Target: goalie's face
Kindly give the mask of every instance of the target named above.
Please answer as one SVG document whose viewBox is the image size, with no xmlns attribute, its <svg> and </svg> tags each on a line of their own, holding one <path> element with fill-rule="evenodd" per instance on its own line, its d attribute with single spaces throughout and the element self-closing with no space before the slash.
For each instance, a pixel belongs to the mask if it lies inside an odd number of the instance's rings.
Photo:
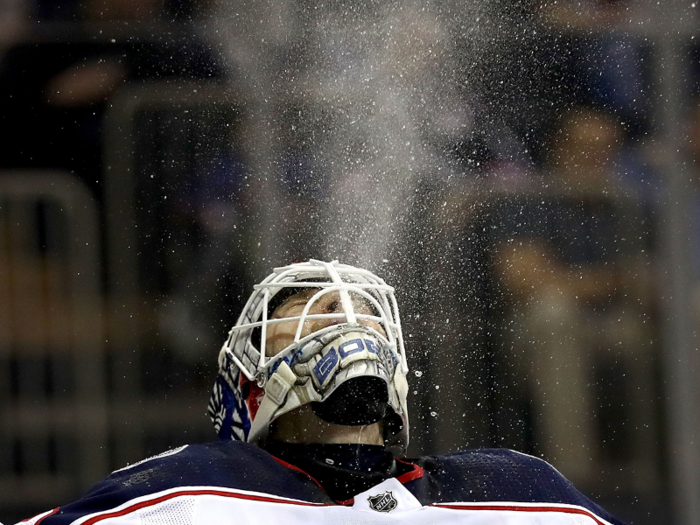
<svg viewBox="0 0 700 525">
<path fill-rule="evenodd" d="M 306 404 L 278 418 L 273 425 L 272 435 L 275 440 L 297 443 L 359 443 L 383 445 L 383 426 L 381 421 L 369 425 L 351 426 L 330 423 L 319 418 L 312 410 L 310 405 Z M 268 327 L 266 342 L 266 351 L 269 356 L 276 355 L 294 342 L 299 320 L 295 319 L 288 322 L 272 324 Z M 301 316 L 307 304 L 320 289 L 307 288 L 289 297 L 273 312 L 271 319 L 281 319 Z M 344 313 L 343 306 L 338 292 L 331 292 L 321 296 L 311 306 L 308 315 Z M 311 319 L 304 321 L 301 333 L 301 338 L 332 325 L 346 322 L 342 316 L 334 319 Z M 377 315 L 367 300 L 355 294 L 350 293 L 353 309 L 356 315 Z M 368 319 L 360 319 L 360 323 L 386 335 L 379 323 Z"/>
<path fill-rule="evenodd" d="M 267 356 L 273 356 L 282 351 L 294 342 L 299 320 L 294 319 L 287 322 L 272 324 L 267 327 L 266 352 Z M 319 289 L 315 288 L 306 288 L 286 299 L 271 315 L 271 319 L 278 319 L 291 318 L 300 316 L 308 302 L 318 293 Z M 308 315 L 327 314 L 339 314 L 345 312 L 338 292 L 331 292 L 321 296 L 310 307 Z M 332 319 L 308 319 L 304 321 L 300 338 L 305 337 L 328 326 L 345 322 L 343 316 Z M 376 315 L 375 310 L 367 300 L 354 293 L 350 293 L 353 309 L 356 315 Z M 386 335 L 380 324 L 373 320 L 367 319 L 359 319 L 360 323 L 375 330 L 381 334 Z"/>
</svg>

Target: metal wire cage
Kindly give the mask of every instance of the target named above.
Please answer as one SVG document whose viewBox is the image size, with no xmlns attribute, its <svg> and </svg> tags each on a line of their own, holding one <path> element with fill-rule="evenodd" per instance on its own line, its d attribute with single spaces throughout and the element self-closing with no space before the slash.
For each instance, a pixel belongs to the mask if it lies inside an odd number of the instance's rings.
<svg viewBox="0 0 700 525">
<path fill-rule="evenodd" d="M 224 347 L 236 364 L 249 380 L 255 380 L 263 384 L 276 363 L 286 358 L 303 341 L 302 330 L 305 322 L 318 319 L 332 319 L 352 325 L 362 321 L 374 321 L 385 330 L 383 334 L 376 330 L 371 331 L 396 354 L 405 375 L 408 370 L 399 314 L 393 287 L 389 286 L 380 278 L 369 271 L 340 263 L 311 260 L 310 261 L 277 268 L 263 281 L 255 289 L 229 335 Z M 288 288 L 299 289 L 303 288 L 318 289 L 308 302 L 299 316 L 270 319 L 269 307 L 273 298 L 283 290 Z M 271 358 L 266 355 L 266 334 L 269 325 L 298 321 L 293 345 Z M 338 292 L 343 308 L 343 312 L 322 314 L 309 314 L 310 309 L 323 295 Z M 363 314 L 356 311 L 350 294 L 355 294 L 369 303 L 374 310 L 373 314 Z M 253 341 L 253 333 L 258 327 L 261 331 L 260 348 L 256 347 Z M 318 337 L 317 332 L 306 337 Z M 333 325 L 323 330 L 333 330 Z"/>
</svg>

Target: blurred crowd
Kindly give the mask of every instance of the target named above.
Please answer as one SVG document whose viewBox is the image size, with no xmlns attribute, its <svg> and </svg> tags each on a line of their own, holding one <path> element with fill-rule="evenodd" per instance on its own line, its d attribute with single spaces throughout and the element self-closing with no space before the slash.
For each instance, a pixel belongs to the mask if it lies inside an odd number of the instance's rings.
<svg viewBox="0 0 700 525">
<path fill-rule="evenodd" d="M 42 168 L 63 169 L 76 174 L 92 188 L 96 197 L 101 198 L 102 148 L 101 138 L 103 118 L 113 94 L 126 84 L 155 80 L 221 79 L 225 76 L 221 62 L 202 39 L 184 24 L 198 4 L 182 2 L 111 0 L 21 1 L 4 2 L 0 16 L 2 40 L 0 44 L 0 112 L 5 136 L 0 164 L 4 168 Z"/>
<path fill-rule="evenodd" d="M 195 82 L 234 87 L 243 94 L 245 122 L 232 132 L 218 132 L 219 146 L 195 153 L 187 169 L 168 170 L 169 157 L 146 161 L 136 175 L 149 190 L 138 202 L 147 209 L 160 189 L 147 181 L 157 171 L 169 197 L 149 232 L 155 238 L 174 235 L 190 255 L 169 265 L 157 259 L 159 279 L 144 279 L 144 295 L 158 295 L 159 344 L 172 350 L 175 369 L 209 357 L 239 303 L 246 263 L 271 253 L 276 263 L 326 257 L 373 267 L 388 263 L 398 269 L 400 285 L 408 289 L 422 266 L 459 273 L 458 287 L 442 283 L 446 309 L 462 317 L 458 354 L 486 356 L 481 393 L 496 399 L 488 406 L 489 436 L 476 444 L 506 445 L 548 457 L 576 482 L 590 486 L 601 461 L 638 465 L 652 480 L 657 469 L 654 395 L 658 336 L 655 278 L 659 212 L 665 200 L 664 167 L 657 152 L 653 44 L 633 27 L 645 19 L 634 0 L 572 0 L 325 2 L 306 0 L 4 0 L 0 5 L 0 170 L 59 169 L 77 176 L 102 204 L 106 178 L 104 123 L 119 90 L 149 82 Z M 700 155 L 700 105 L 695 81 L 699 48 L 687 46 L 687 142 L 678 145 L 695 171 Z M 246 217 L 273 217 L 274 223 L 255 227 L 273 247 L 248 257 L 231 255 Z M 687 183 L 693 198 L 693 254 L 700 253 L 700 208 L 694 175 Z M 419 319 L 422 297 L 417 291 L 407 317 Z M 438 253 L 424 253 L 422 245 L 439 238 Z M 250 137 L 265 137 L 266 149 L 258 152 Z M 473 316 L 488 320 L 480 329 L 468 323 Z M 177 142 L 171 151 L 188 149 Z"/>
</svg>

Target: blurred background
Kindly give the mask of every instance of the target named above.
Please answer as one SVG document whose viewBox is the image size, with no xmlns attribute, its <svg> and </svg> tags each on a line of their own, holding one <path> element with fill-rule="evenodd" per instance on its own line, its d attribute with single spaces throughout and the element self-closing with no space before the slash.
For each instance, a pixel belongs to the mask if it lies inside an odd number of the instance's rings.
<svg viewBox="0 0 700 525">
<path fill-rule="evenodd" d="M 477 447 L 508 447 L 547 459 L 585 493 L 631 524 L 700 525 L 700 427 L 697 326 L 700 315 L 700 14 L 695 3 L 666 0 L 384 0 L 1 0 L 0 17 L 0 518 L 10 523 L 68 502 L 114 469 L 177 445 L 216 438 L 205 412 L 219 348 L 253 286 L 276 266 L 310 258 L 335 259 L 373 269 L 397 287 L 410 366 L 411 456 Z"/>
</svg>

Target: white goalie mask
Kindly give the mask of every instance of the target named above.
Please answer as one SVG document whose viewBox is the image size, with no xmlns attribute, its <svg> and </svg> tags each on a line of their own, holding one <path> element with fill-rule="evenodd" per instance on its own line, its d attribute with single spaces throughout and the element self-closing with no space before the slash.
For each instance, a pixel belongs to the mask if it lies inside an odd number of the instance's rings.
<svg viewBox="0 0 700 525">
<path fill-rule="evenodd" d="M 393 288 L 371 272 L 340 263 L 312 260 L 278 268 L 255 288 L 220 352 L 218 373 L 209 407 L 209 413 L 220 438 L 257 442 L 267 437 L 271 423 L 280 416 L 309 402 L 315 413 L 328 422 L 349 425 L 363 425 L 383 420 L 385 445 L 396 454 L 404 454 L 408 443 L 407 389 L 407 366 L 398 310 Z M 268 336 L 280 322 L 295 328 L 285 348 L 272 351 Z M 304 298 L 294 310 L 294 315 L 272 319 L 272 314 L 288 297 L 297 296 Z M 333 296 L 338 308 L 320 313 L 317 305 Z"/>
</svg>

